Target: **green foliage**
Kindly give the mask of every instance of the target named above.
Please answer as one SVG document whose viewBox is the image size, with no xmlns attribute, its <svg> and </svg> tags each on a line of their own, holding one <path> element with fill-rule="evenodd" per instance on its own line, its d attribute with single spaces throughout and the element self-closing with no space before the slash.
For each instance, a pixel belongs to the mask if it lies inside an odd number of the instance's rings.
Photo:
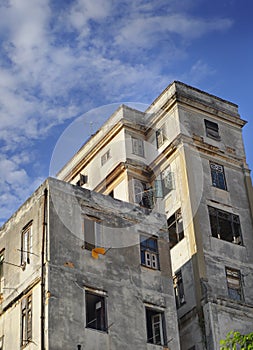
<svg viewBox="0 0 253 350">
<path fill-rule="evenodd" d="M 230 331 L 227 335 L 225 340 L 221 340 L 220 343 L 220 350 L 253 350 L 253 332 L 248 334 L 244 335 L 239 332 Z"/>
</svg>

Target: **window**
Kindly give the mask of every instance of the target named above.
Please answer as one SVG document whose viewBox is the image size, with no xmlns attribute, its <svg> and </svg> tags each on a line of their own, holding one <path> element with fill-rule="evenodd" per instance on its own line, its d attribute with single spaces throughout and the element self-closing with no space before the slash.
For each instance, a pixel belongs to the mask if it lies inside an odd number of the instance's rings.
<svg viewBox="0 0 253 350">
<path fill-rule="evenodd" d="M 4 250 L 0 252 L 0 293 L 3 293 L 4 276 L 4 275 Z"/>
<path fill-rule="evenodd" d="M 151 308 L 146 308 L 146 317 L 147 337 L 147 342 L 150 343 L 158 345 L 165 345 L 166 343 L 165 327 L 164 312 Z"/>
<path fill-rule="evenodd" d="M 206 136 L 217 140 L 220 140 L 219 132 L 219 128 L 217 123 L 210 121 L 205 119 L 204 122 L 205 122 Z"/>
<path fill-rule="evenodd" d="M 161 173 L 161 179 L 156 180 L 155 183 L 155 194 L 156 198 L 163 198 L 168 194 L 175 188 L 174 173 L 171 172 L 171 168 L 169 167 Z"/>
<path fill-rule="evenodd" d="M 234 269 L 226 267 L 226 275 L 228 291 L 228 294 L 231 299 L 237 300 L 239 301 L 243 299 L 242 290 L 241 275 L 239 270 Z"/>
<path fill-rule="evenodd" d="M 79 175 L 79 179 L 76 184 L 78 186 L 82 186 L 88 182 L 88 176 L 86 175 L 84 175 L 80 173 Z"/>
<path fill-rule="evenodd" d="M 147 186 L 146 183 L 143 182 L 137 179 L 135 179 L 133 180 L 134 192 L 134 202 L 146 208 L 151 209 L 153 208 L 153 190 L 152 188 Z"/>
<path fill-rule="evenodd" d="M 147 267 L 154 269 L 159 269 L 159 259 L 158 242 L 156 237 L 150 237 L 148 238 L 147 236 L 141 235 L 140 240 L 140 246 L 141 260 L 141 264 Z"/>
<path fill-rule="evenodd" d="M 86 327 L 102 331 L 107 331 L 106 309 L 105 304 L 105 293 L 101 292 L 101 294 L 91 292 L 86 290 L 85 296 L 86 298 Z"/>
<path fill-rule="evenodd" d="M 106 152 L 106 153 L 101 156 L 101 166 L 102 166 L 111 158 L 110 149 Z"/>
<path fill-rule="evenodd" d="M 32 222 L 31 222 L 27 225 L 26 225 L 22 231 L 21 244 L 21 264 L 25 269 L 26 264 L 30 264 L 31 247 L 32 239 Z"/>
<path fill-rule="evenodd" d="M 0 350 L 3 350 L 4 349 L 3 344 L 4 346 L 4 336 L 1 336 L 0 339 Z"/>
<path fill-rule="evenodd" d="M 161 128 L 156 131 L 156 138 L 157 148 L 159 148 L 163 145 L 167 138 L 166 136 L 166 132 L 165 123 Z"/>
<path fill-rule="evenodd" d="M 84 240 L 85 244 L 84 245 L 85 249 L 90 250 L 90 251 L 96 247 L 101 247 L 103 246 L 102 241 L 103 227 L 100 219 L 95 217 L 86 215 L 83 220 Z"/>
<path fill-rule="evenodd" d="M 224 167 L 221 165 L 220 165 L 213 163 L 210 162 L 211 175 L 212 181 L 212 185 L 220 189 L 227 190 L 226 182 L 225 178 Z"/>
<path fill-rule="evenodd" d="M 181 209 L 179 209 L 167 220 L 168 230 L 169 236 L 170 248 L 173 248 L 178 242 L 184 238 L 183 222 L 181 213 Z"/>
<path fill-rule="evenodd" d="M 174 291 L 175 295 L 176 303 L 177 308 L 180 308 L 185 302 L 184 290 L 183 283 L 182 275 L 181 270 L 177 272 L 173 278 Z"/>
<path fill-rule="evenodd" d="M 144 157 L 144 144 L 142 139 L 140 139 L 132 137 L 132 150 L 133 154 L 143 157 Z"/>
<path fill-rule="evenodd" d="M 21 301 L 21 347 L 25 347 L 28 343 L 32 341 L 32 295 L 30 295 L 26 297 Z"/>
<path fill-rule="evenodd" d="M 210 220 L 212 236 L 220 239 L 223 240 L 237 244 L 241 244 L 242 242 L 240 223 L 239 216 L 219 209 L 208 206 Z"/>
</svg>

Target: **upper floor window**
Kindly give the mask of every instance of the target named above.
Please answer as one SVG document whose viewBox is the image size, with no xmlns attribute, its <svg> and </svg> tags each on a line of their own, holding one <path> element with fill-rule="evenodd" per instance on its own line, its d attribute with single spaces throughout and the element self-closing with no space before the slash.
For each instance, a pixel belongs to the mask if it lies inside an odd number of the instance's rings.
<svg viewBox="0 0 253 350">
<path fill-rule="evenodd" d="M 26 265 L 26 264 L 30 264 L 30 260 L 32 243 L 32 222 L 30 222 L 23 228 L 21 236 L 21 264 L 24 268 Z"/>
<path fill-rule="evenodd" d="M 162 311 L 151 308 L 146 307 L 146 316 L 147 336 L 147 342 L 150 343 L 158 345 L 166 345 L 165 321 L 164 316 L 164 312 Z"/>
<path fill-rule="evenodd" d="M 183 282 L 181 270 L 177 272 L 173 278 L 174 291 L 175 295 L 176 303 L 177 308 L 181 307 L 185 302 L 185 299 Z"/>
<path fill-rule="evenodd" d="M 160 179 L 156 179 L 155 182 L 155 194 L 156 198 L 163 198 L 168 194 L 174 189 L 175 189 L 175 185 L 174 174 L 171 170 L 170 166 L 162 172 L 160 176 Z"/>
<path fill-rule="evenodd" d="M 217 123 L 205 119 L 204 122 L 205 122 L 206 136 L 217 140 L 220 140 L 219 129 L 219 127 Z"/>
<path fill-rule="evenodd" d="M 181 209 L 179 209 L 167 220 L 168 230 L 169 236 L 170 248 L 173 248 L 178 242 L 184 238 L 183 222 L 182 218 Z"/>
<path fill-rule="evenodd" d="M 242 284 L 241 274 L 239 270 L 233 269 L 232 268 L 226 267 L 226 277 L 228 290 L 228 294 L 230 298 L 235 300 L 239 300 L 239 301 L 243 299 Z"/>
<path fill-rule="evenodd" d="M 211 175 L 212 181 L 212 185 L 220 189 L 227 190 L 225 175 L 224 168 L 222 165 L 220 165 L 210 162 Z"/>
<path fill-rule="evenodd" d="M 28 343 L 32 341 L 32 296 L 31 294 L 22 299 L 21 304 L 21 348 L 25 347 Z"/>
<path fill-rule="evenodd" d="M 76 184 L 78 186 L 82 186 L 88 182 L 88 176 L 86 175 L 84 175 L 80 173 L 79 175 L 79 179 Z"/>
<path fill-rule="evenodd" d="M 156 138 L 157 148 L 160 148 L 164 143 L 167 140 L 166 133 L 165 123 L 161 128 L 156 131 Z"/>
<path fill-rule="evenodd" d="M 153 189 L 150 187 L 145 183 L 137 179 L 134 179 L 133 181 L 134 199 L 134 203 L 137 203 L 142 206 L 146 208 L 151 209 L 153 206 Z"/>
<path fill-rule="evenodd" d="M 84 245 L 85 249 L 92 251 L 92 249 L 96 248 L 97 247 L 102 247 L 102 239 L 103 227 L 100 219 L 92 216 L 86 215 L 83 220 L 84 241 Z"/>
<path fill-rule="evenodd" d="M 110 149 L 108 151 L 101 156 L 101 166 L 102 166 L 111 158 L 111 154 Z"/>
<path fill-rule="evenodd" d="M 139 156 L 144 157 L 144 144 L 143 140 L 138 138 L 132 137 L 132 153 Z"/>
<path fill-rule="evenodd" d="M 241 231 L 240 222 L 239 216 L 219 209 L 212 207 L 208 206 L 210 220 L 212 236 L 226 241 L 238 244 L 242 243 Z"/>
<path fill-rule="evenodd" d="M 159 259 L 158 242 L 156 237 L 149 237 L 142 235 L 141 234 L 140 241 L 140 246 L 141 260 L 141 264 L 147 267 L 154 269 L 159 269 Z"/>
<path fill-rule="evenodd" d="M 4 277 L 4 250 L 0 252 L 0 293 L 3 293 L 3 289 Z"/>
<path fill-rule="evenodd" d="M 98 293 L 86 290 L 85 296 L 86 300 L 86 327 L 102 331 L 107 331 L 107 322 L 106 311 L 105 294 L 104 292 Z"/>
</svg>

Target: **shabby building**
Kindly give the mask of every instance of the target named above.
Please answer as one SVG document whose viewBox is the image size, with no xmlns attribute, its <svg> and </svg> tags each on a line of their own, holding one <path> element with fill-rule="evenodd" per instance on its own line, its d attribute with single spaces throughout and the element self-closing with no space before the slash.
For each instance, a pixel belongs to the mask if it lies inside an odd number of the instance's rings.
<svg viewBox="0 0 253 350">
<path fill-rule="evenodd" d="M 242 129 L 246 122 L 239 115 L 237 105 L 179 82 L 172 82 L 144 112 L 122 105 L 80 149 L 57 175 L 58 180 L 49 178 L 1 229 L 1 330 L 2 348 L 53 349 L 114 349 L 125 348 L 186 350 L 219 349 L 219 342 L 231 329 L 243 332 L 253 331 L 253 255 L 253 201 L 250 171 L 246 162 L 242 136 Z"/>
</svg>

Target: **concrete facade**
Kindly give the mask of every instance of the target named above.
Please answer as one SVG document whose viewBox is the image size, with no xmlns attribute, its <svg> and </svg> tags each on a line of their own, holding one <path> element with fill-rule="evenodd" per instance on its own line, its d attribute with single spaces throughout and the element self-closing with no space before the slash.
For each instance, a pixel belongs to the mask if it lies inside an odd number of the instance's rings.
<svg viewBox="0 0 253 350">
<path fill-rule="evenodd" d="M 157 98 L 145 112 L 141 113 L 122 105 L 96 134 L 79 151 L 58 174 L 59 179 L 73 183 L 78 183 L 80 173 L 87 175 L 86 182 L 81 186 L 150 208 L 154 211 L 163 213 L 167 216 L 171 250 L 172 269 L 175 283 L 175 292 L 178 292 L 177 280 L 183 286 L 181 292 L 181 301 L 178 307 L 178 321 L 180 332 L 181 349 L 185 350 L 192 349 L 218 349 L 220 340 L 232 329 L 244 332 L 252 331 L 253 302 L 251 290 L 253 281 L 251 277 L 253 269 L 252 250 L 253 239 L 252 212 L 252 186 L 250 178 L 250 171 L 247 165 L 242 136 L 242 128 L 246 122 L 240 118 L 237 105 L 179 82 L 173 82 Z M 152 197 L 152 206 L 139 200 L 138 191 L 143 194 L 148 191 Z M 109 151 L 110 155 L 105 167 L 99 164 L 100 156 Z M 91 182 L 95 172 L 97 177 L 96 183 Z M 180 227 L 182 232 L 172 233 Z M 165 179 L 168 186 L 164 191 Z"/>
<path fill-rule="evenodd" d="M 76 186 L 57 180 L 49 178 L 1 229 L 0 244 L 4 249 L 3 275 L 0 326 L 0 334 L 3 338 L 4 349 L 48 349 L 52 350 L 67 349 L 98 349 L 180 349 L 170 261 L 165 216 Z M 93 251 L 85 247 L 87 239 L 84 227 L 84 217 L 99 222 L 99 230 L 105 251 L 93 258 Z M 142 264 L 140 243 L 143 236 L 147 239 L 157 239 L 159 266 L 156 270 Z M 29 260 L 22 263 L 22 254 L 27 254 L 21 242 L 22 233 L 28 224 L 31 229 L 31 243 L 29 249 Z M 23 304 L 27 296 L 31 296 L 31 313 L 23 317 Z M 146 324 L 153 321 L 152 316 L 162 315 L 162 319 L 158 319 L 156 331 Z M 94 324 L 93 313 L 102 310 L 105 314 L 96 316 L 104 324 Z M 31 334 L 27 330 L 29 322 L 31 319 Z M 157 332 L 155 340 L 152 332 Z M 29 338 L 24 339 L 23 333 Z M 151 331 L 152 338 L 148 339 Z"/>
</svg>

